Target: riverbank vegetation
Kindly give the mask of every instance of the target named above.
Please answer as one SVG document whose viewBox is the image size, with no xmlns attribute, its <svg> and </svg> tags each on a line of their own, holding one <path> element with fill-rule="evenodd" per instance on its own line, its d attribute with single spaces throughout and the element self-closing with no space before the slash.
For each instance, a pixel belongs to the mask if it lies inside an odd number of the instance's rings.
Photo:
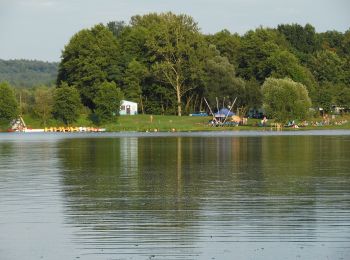
<svg viewBox="0 0 350 260">
<path fill-rule="evenodd" d="M 100 24 L 77 32 L 62 50 L 62 59 L 58 66 L 56 87 L 38 86 L 31 88 L 16 88 L 19 112 L 23 115 L 39 122 L 42 127 L 49 125 L 53 122 L 69 124 L 75 124 L 83 119 L 88 124 L 107 125 L 110 130 L 130 129 L 118 125 L 126 119 L 118 118 L 118 108 L 122 98 L 139 103 L 139 114 L 152 115 L 185 115 L 197 111 L 210 111 L 203 99 L 207 99 L 213 110 L 217 107 L 230 106 L 236 96 L 237 100 L 232 110 L 242 116 L 248 116 L 248 111 L 263 108 L 270 122 L 276 120 L 283 124 L 293 120 L 303 121 L 318 116 L 318 111 L 328 115 L 335 109 L 342 113 L 346 112 L 350 107 L 350 30 L 344 32 L 330 31 L 318 33 L 312 25 L 282 24 L 275 28 L 257 28 L 241 35 L 224 30 L 212 35 L 204 35 L 192 17 L 170 13 L 150 14 L 133 16 L 129 23 L 114 20 L 106 25 Z M 73 110 L 69 110 L 72 95 L 63 95 L 59 107 L 57 96 L 61 88 L 73 88 L 79 97 L 79 102 Z M 165 129 L 180 128 L 164 122 L 165 126 L 160 128 Z M 144 130 L 151 129 L 153 125 L 133 128 Z"/>
</svg>

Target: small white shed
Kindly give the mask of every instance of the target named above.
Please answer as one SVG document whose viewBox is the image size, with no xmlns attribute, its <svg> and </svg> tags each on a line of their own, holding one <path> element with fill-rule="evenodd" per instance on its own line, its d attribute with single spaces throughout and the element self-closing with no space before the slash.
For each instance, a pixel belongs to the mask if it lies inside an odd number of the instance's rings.
<svg viewBox="0 0 350 260">
<path fill-rule="evenodd" d="M 128 101 L 126 100 L 122 100 L 121 103 L 119 114 L 122 115 L 136 115 L 138 110 L 138 104 L 135 102 Z"/>
</svg>

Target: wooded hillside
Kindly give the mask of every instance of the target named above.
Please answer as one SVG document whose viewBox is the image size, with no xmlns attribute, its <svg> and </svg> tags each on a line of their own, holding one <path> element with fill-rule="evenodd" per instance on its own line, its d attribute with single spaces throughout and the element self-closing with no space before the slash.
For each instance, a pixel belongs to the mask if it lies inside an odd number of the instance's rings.
<svg viewBox="0 0 350 260">
<path fill-rule="evenodd" d="M 0 82 L 5 81 L 9 82 L 12 86 L 17 87 L 31 87 L 41 85 L 54 85 L 56 82 L 58 67 L 58 63 L 50 62 L 46 62 L 34 60 L 0 60 Z"/>
</svg>

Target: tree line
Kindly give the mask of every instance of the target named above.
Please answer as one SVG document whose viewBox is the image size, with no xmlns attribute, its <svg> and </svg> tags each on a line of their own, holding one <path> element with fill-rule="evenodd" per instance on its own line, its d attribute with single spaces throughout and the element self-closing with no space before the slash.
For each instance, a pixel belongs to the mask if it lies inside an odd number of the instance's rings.
<svg viewBox="0 0 350 260">
<path fill-rule="evenodd" d="M 46 62 L 34 60 L 4 60 L 0 59 L 0 81 L 6 81 L 12 85 L 18 87 L 34 87 L 39 85 L 43 85 L 54 86 L 57 78 L 58 66 L 58 62 Z"/>
<path fill-rule="evenodd" d="M 140 113 L 155 114 L 174 114 L 181 115 L 206 109 L 204 97 L 212 104 L 216 104 L 216 98 L 225 99 L 228 105 L 237 96 L 236 104 L 242 114 L 246 113 L 248 109 L 264 107 L 269 115 L 284 120 L 288 117 L 305 117 L 308 107 L 322 107 L 327 113 L 333 105 L 350 107 L 350 30 L 344 32 L 330 31 L 317 33 L 312 25 L 282 24 L 275 28 L 267 28 L 261 27 L 241 35 L 224 30 L 210 35 L 203 34 L 192 17 L 183 14 L 179 15 L 168 12 L 133 16 L 129 23 L 114 21 L 77 32 L 63 49 L 61 61 L 58 66 L 56 93 L 60 88 L 72 89 L 78 93 L 82 106 L 98 123 L 113 119 L 114 102 L 124 98 L 139 103 Z M 286 111 L 283 115 L 277 115 L 275 111 L 282 108 Z"/>
<path fill-rule="evenodd" d="M 191 16 L 170 13 L 152 14 L 132 16 L 129 24 L 122 22 L 109 22 L 106 26 L 99 24 L 90 29 L 85 29 L 74 35 L 63 51 L 59 68 L 57 85 L 64 81 L 80 90 L 83 104 L 93 110 L 95 106 L 93 98 L 100 84 L 105 81 L 114 82 L 123 91 L 126 98 L 138 102 L 141 106 L 141 112 L 159 114 L 180 114 L 203 109 L 203 96 L 213 103 L 216 97 L 238 97 L 238 106 L 242 108 L 253 107 L 260 107 L 262 102 L 261 86 L 267 78 L 289 78 L 305 86 L 314 106 L 322 106 L 328 111 L 332 104 L 349 105 L 350 95 L 350 30 L 343 33 L 335 31 L 317 33 L 312 25 L 283 24 L 275 28 L 259 28 L 249 31 L 242 36 L 224 30 L 212 35 L 206 35 L 201 33 L 197 24 Z"/>
</svg>

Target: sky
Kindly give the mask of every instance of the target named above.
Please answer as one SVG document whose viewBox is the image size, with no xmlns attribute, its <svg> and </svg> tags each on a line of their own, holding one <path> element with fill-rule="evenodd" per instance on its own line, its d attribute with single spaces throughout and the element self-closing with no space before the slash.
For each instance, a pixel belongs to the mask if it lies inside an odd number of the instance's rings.
<svg viewBox="0 0 350 260">
<path fill-rule="evenodd" d="M 213 34 L 224 29 L 241 34 L 261 26 L 266 27 L 275 27 L 279 24 L 288 23 L 297 23 L 303 25 L 310 23 L 315 27 L 317 32 L 323 32 L 329 30 L 344 32 L 350 28 L 350 0 L 345 0 L 0 0 L 0 59 L 24 59 L 50 61 L 60 61 L 61 53 L 65 46 L 73 35 L 82 29 L 90 28 L 99 23 L 106 23 L 110 21 L 122 21 L 129 22 L 133 15 L 170 11 L 177 14 L 183 13 L 192 16 L 201 29 L 202 33 Z"/>
</svg>

